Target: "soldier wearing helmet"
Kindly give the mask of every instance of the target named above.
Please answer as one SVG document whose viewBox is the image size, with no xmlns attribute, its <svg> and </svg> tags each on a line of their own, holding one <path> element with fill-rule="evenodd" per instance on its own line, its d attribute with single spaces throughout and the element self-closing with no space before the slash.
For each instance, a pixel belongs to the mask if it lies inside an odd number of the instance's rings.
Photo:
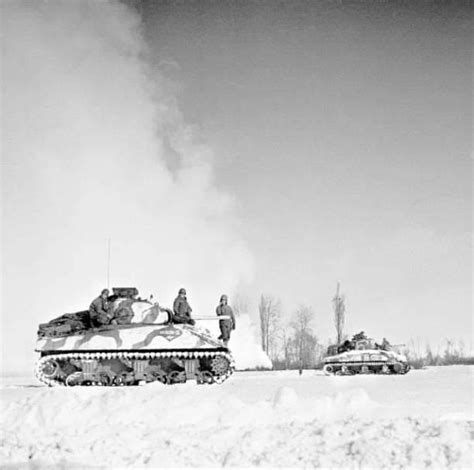
<svg viewBox="0 0 474 470">
<path fill-rule="evenodd" d="M 185 324 L 189 324 L 194 325 L 195 321 L 191 317 L 192 309 L 187 300 L 186 294 L 186 290 L 183 288 L 179 289 L 177 298 L 174 300 L 173 309 L 173 323 Z"/>
<path fill-rule="evenodd" d="M 108 299 L 109 293 L 109 289 L 103 289 L 98 297 L 91 302 L 89 309 L 89 314 L 90 322 L 92 327 L 99 327 L 111 323 L 113 316 L 108 312 L 109 306 Z"/>
<path fill-rule="evenodd" d="M 230 339 L 231 331 L 235 329 L 235 317 L 231 307 L 228 304 L 228 299 L 227 295 L 222 295 L 219 304 L 216 308 L 216 314 L 219 316 L 224 316 L 229 317 L 219 321 L 219 326 L 221 333 L 219 337 L 223 342 L 226 347 Z"/>
</svg>

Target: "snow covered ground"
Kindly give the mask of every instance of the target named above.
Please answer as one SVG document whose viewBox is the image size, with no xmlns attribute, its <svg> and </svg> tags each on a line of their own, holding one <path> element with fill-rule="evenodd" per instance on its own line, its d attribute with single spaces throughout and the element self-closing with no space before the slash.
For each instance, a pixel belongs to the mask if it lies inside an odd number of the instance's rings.
<svg viewBox="0 0 474 470">
<path fill-rule="evenodd" d="M 193 383 L 171 386 L 152 384 L 140 387 L 110 388 L 49 388 L 39 385 L 33 378 L 3 377 L 1 386 L 0 445 L 0 460 L 5 468 L 223 467 L 390 468 L 473 468 L 473 414 L 472 399 L 474 366 L 450 366 L 411 371 L 405 376 L 327 377 L 316 371 L 305 371 L 300 377 L 296 371 L 274 372 L 238 372 L 222 385 L 198 386 Z"/>
</svg>

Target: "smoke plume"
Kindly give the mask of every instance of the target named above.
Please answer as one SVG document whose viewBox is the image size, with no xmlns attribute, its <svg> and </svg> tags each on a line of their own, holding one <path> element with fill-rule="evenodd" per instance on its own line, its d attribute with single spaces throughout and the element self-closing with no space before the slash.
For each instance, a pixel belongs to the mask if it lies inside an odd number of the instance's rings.
<svg viewBox="0 0 474 470">
<path fill-rule="evenodd" d="M 173 97 L 168 94 L 163 77 L 150 72 L 146 59 L 149 53 L 142 35 L 139 15 L 124 4 L 110 2 L 82 1 L 78 2 L 13 2 L 3 6 L 3 117 L 2 232 L 3 260 L 2 337 L 4 353 L 9 359 L 5 369 L 29 367 L 34 357 L 32 352 L 37 324 L 68 311 L 82 310 L 106 286 L 110 272 L 110 286 L 137 286 L 144 298 L 151 294 L 162 304 L 170 305 L 180 287 L 186 287 L 195 313 L 213 315 L 218 298 L 253 276 L 252 258 L 243 241 L 232 197 L 216 189 L 213 179 L 211 148 L 199 142 L 195 129 L 184 123 Z M 110 239 L 110 265 L 107 259 Z"/>
</svg>

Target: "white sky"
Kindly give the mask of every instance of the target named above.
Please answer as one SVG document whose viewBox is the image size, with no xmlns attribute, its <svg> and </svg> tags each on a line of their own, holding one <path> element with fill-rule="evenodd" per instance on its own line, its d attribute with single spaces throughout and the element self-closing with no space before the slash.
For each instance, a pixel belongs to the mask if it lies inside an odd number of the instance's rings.
<svg viewBox="0 0 474 470">
<path fill-rule="evenodd" d="M 339 278 L 347 300 L 348 331 L 363 329 L 377 337 L 384 335 L 403 341 L 412 336 L 440 341 L 447 337 L 472 338 L 472 281 L 471 258 L 472 200 L 471 147 L 472 112 L 471 99 L 471 14 L 467 1 L 448 5 L 437 2 L 199 2 L 190 4 L 148 4 L 143 9 L 147 36 L 158 64 L 180 83 L 179 104 L 186 118 L 198 124 L 217 156 L 215 164 L 218 186 L 234 193 L 239 204 L 242 228 L 256 262 L 255 289 L 281 297 L 288 312 L 301 301 L 315 306 L 315 330 L 323 337 L 333 334 L 330 302 Z"/>
<path fill-rule="evenodd" d="M 287 315 L 302 302 L 314 306 L 314 331 L 323 339 L 333 335 L 331 300 L 338 279 L 347 300 L 347 332 L 363 329 L 374 337 L 386 336 L 397 343 L 417 336 L 437 343 L 445 338 L 472 340 L 472 281 L 471 258 L 472 202 L 471 143 L 471 17 L 467 2 L 444 6 L 433 3 L 288 2 L 144 2 L 139 9 L 144 22 L 124 6 L 91 1 L 7 4 L 2 19 L 4 32 L 2 104 L 2 345 L 22 367 L 30 364 L 37 324 L 67 311 L 84 309 L 105 283 L 107 238 L 112 238 L 112 284 L 136 285 L 144 295 L 153 292 L 162 303 L 170 305 L 178 288 L 184 284 L 197 311 L 212 313 L 220 294 L 246 290 L 256 300 L 261 291 L 281 298 Z"/>
</svg>

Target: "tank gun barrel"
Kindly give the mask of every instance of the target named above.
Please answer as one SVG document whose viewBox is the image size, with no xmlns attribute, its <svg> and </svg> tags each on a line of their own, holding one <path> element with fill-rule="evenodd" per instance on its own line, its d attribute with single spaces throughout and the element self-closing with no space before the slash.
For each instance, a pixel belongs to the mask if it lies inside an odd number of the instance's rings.
<svg viewBox="0 0 474 470">
<path fill-rule="evenodd" d="M 232 318 L 228 315 L 214 316 L 194 316 L 193 314 L 192 319 L 195 320 L 199 321 L 204 320 L 227 320 Z"/>
</svg>

